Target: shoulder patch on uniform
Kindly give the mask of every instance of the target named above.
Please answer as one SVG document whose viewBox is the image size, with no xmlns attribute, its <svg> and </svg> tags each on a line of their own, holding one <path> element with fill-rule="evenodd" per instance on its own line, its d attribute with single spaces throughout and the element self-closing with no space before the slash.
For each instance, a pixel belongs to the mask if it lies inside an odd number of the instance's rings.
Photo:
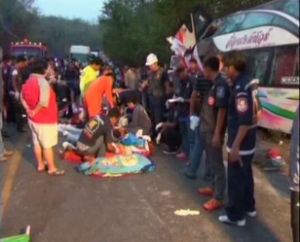
<svg viewBox="0 0 300 242">
<path fill-rule="evenodd" d="M 246 98 L 238 98 L 237 101 L 237 108 L 238 112 L 243 113 L 245 113 L 248 109 L 248 102 Z"/>
<path fill-rule="evenodd" d="M 223 86 L 221 86 L 217 88 L 217 98 L 224 98 L 225 94 L 225 87 Z"/>
<path fill-rule="evenodd" d="M 100 121 L 97 119 L 93 119 L 95 120 L 90 121 L 88 125 L 88 129 L 92 132 L 96 132 L 94 131 L 97 130 L 100 124 Z"/>
<path fill-rule="evenodd" d="M 215 104 L 215 100 L 214 97 L 209 97 L 208 102 L 209 105 L 212 106 Z"/>
</svg>

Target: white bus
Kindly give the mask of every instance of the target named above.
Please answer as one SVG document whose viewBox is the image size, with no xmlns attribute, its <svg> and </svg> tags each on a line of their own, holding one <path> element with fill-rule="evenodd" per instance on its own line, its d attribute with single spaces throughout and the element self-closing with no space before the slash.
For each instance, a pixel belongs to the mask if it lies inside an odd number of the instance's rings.
<svg viewBox="0 0 300 242">
<path fill-rule="evenodd" d="M 70 48 L 70 60 L 74 59 L 79 62 L 83 64 L 83 65 L 87 65 L 91 56 L 91 51 L 89 46 L 73 45 Z"/>
<path fill-rule="evenodd" d="M 248 60 L 248 72 L 253 79 L 259 79 L 260 83 L 259 88 L 259 94 L 262 104 L 263 110 L 260 125 L 262 127 L 287 133 L 290 133 L 295 112 L 299 103 L 299 0 L 278 0 L 247 10 L 238 12 L 210 22 L 209 26 L 203 32 L 203 26 L 206 26 L 208 22 L 201 10 L 194 13 L 191 19 L 194 34 L 199 41 L 190 51 L 190 53 L 197 53 L 201 63 L 205 57 L 219 53 L 225 53 L 233 51 L 240 51 L 244 53 Z"/>
</svg>

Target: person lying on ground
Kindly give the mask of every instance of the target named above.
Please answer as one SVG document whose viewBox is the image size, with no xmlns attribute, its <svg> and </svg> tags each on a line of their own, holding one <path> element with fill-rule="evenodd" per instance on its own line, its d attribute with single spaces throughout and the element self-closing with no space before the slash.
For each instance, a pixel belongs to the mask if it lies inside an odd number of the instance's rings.
<svg viewBox="0 0 300 242">
<path fill-rule="evenodd" d="M 49 175 L 64 175 L 64 171 L 57 168 L 54 161 L 53 147 L 57 145 L 58 141 L 58 111 L 55 94 L 49 83 L 45 78 L 47 67 L 48 69 L 48 63 L 44 60 L 38 59 L 34 61 L 31 67 L 31 76 L 23 86 L 22 88 L 21 99 L 22 104 L 26 111 L 28 119 L 28 123 L 31 130 L 34 146 L 34 150 L 38 165 L 37 170 L 40 172 L 45 172 L 47 168 Z M 46 161 L 47 167 L 44 165 L 44 160 Z"/>
<path fill-rule="evenodd" d="M 138 103 L 138 100 L 134 97 L 132 97 L 127 100 L 127 105 L 130 110 L 132 110 L 132 120 L 127 126 L 127 132 L 134 134 L 136 134 L 138 130 L 142 130 L 144 135 L 150 136 L 151 134 L 152 124 L 150 119 L 147 113 L 142 105 Z"/>
<path fill-rule="evenodd" d="M 113 132 L 113 128 L 118 122 L 120 117 L 120 113 L 118 109 L 114 108 L 110 109 L 107 116 L 99 115 L 96 116 L 86 124 L 77 142 L 76 141 L 77 152 L 83 156 L 88 156 L 93 157 L 106 154 L 104 152 L 112 153 L 116 153 L 117 151 L 113 144 L 113 138 L 112 136 Z"/>
</svg>

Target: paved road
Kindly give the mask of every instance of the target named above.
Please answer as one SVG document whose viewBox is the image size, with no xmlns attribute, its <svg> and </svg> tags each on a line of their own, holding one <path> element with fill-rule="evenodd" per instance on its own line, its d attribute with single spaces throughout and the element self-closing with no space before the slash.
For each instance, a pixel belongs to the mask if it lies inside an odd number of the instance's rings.
<svg viewBox="0 0 300 242">
<path fill-rule="evenodd" d="M 259 217 L 255 219 L 248 219 L 246 228 L 237 228 L 219 224 L 216 219 L 223 211 L 210 214 L 204 211 L 201 206 L 206 199 L 197 196 L 197 188 L 205 184 L 199 179 L 195 181 L 189 181 L 182 174 L 184 165 L 173 157 L 165 157 L 158 148 L 154 159 L 157 165 L 157 169 L 154 173 L 125 178 L 105 179 L 101 180 L 83 176 L 75 172 L 72 165 L 58 160 L 59 166 L 66 169 L 67 173 L 65 177 L 56 178 L 50 177 L 45 174 L 37 174 L 34 169 L 34 160 L 32 149 L 26 146 L 31 143 L 29 137 L 25 135 L 12 138 L 15 149 L 19 151 L 10 161 L 1 165 L 2 206 L 5 210 L 2 218 L 1 237 L 16 234 L 29 223 L 32 227 L 32 242 L 173 242 L 197 242 L 201 241 L 212 242 L 267 242 L 290 242 L 291 238 L 289 222 L 289 202 L 284 195 L 288 195 L 288 189 L 277 191 L 267 177 L 260 171 L 256 169 L 255 175 Z M 201 211 L 201 215 L 196 217 L 176 217 L 173 212 L 178 209 L 195 209 Z M 275 179 L 281 185 L 286 182 L 286 178 L 276 174 Z M 7 146 L 13 148 L 14 146 L 6 142 Z"/>
</svg>

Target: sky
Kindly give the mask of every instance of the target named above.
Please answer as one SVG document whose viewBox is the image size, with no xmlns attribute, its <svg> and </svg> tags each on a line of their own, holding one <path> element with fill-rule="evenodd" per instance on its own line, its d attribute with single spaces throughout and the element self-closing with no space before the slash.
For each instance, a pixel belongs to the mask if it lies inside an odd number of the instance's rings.
<svg viewBox="0 0 300 242">
<path fill-rule="evenodd" d="M 69 18 L 80 18 L 90 22 L 96 23 L 104 2 L 106 0 L 36 0 L 35 6 L 39 8 L 41 14 L 46 15 L 51 15 L 64 17 Z"/>
</svg>

